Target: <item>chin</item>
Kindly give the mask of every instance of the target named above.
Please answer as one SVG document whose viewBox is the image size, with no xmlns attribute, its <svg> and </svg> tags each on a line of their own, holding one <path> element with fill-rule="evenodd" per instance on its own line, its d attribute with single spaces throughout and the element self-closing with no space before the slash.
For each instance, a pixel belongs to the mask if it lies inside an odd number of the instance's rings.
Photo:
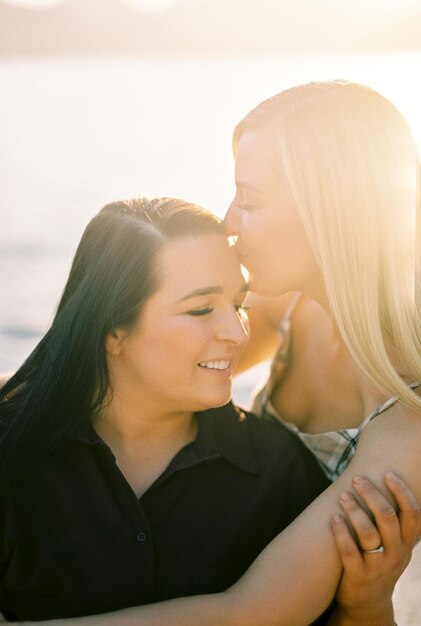
<svg viewBox="0 0 421 626">
<path fill-rule="evenodd" d="M 231 399 L 232 395 L 231 392 L 226 394 L 221 394 L 217 397 L 211 399 L 210 397 L 208 401 L 204 401 L 201 408 L 195 410 L 203 410 L 225 406 Z"/>
<path fill-rule="evenodd" d="M 232 396 L 231 395 L 227 396 L 222 400 L 214 404 L 209 408 L 216 408 L 224 406 L 230 401 Z"/>
</svg>

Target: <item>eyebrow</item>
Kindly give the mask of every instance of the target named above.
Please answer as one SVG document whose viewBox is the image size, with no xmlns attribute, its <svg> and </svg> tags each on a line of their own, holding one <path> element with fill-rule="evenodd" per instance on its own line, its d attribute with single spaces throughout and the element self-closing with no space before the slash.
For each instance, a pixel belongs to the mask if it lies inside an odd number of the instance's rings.
<svg viewBox="0 0 421 626">
<path fill-rule="evenodd" d="M 178 300 L 177 303 L 180 303 L 192 298 L 202 296 L 214 294 L 223 294 L 223 289 L 219 286 L 208 286 L 210 287 L 199 288 L 192 291 L 187 294 Z M 239 291 L 241 293 L 249 291 L 249 287 L 248 283 L 243 283 Z"/>
</svg>

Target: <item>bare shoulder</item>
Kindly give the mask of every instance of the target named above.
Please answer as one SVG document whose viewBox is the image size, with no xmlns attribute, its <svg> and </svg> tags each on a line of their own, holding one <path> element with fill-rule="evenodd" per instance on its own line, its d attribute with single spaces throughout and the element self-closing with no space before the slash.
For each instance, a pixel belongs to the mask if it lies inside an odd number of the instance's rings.
<svg viewBox="0 0 421 626">
<path fill-rule="evenodd" d="M 392 439 L 399 450 L 402 446 L 400 440 L 407 446 L 412 439 L 411 447 L 415 447 L 421 445 L 421 413 L 415 411 L 407 408 L 397 403 L 396 405 L 372 420 L 363 431 L 360 443 L 371 447 L 375 446 L 376 442 L 384 443 Z"/>
<path fill-rule="evenodd" d="M 418 499 L 421 500 L 421 414 L 396 404 L 396 406 L 373 420 L 363 431 L 355 457 L 355 462 L 351 463 L 352 470 L 366 473 L 369 478 L 371 472 L 384 472 L 391 469 L 398 473 L 407 483 Z"/>
</svg>

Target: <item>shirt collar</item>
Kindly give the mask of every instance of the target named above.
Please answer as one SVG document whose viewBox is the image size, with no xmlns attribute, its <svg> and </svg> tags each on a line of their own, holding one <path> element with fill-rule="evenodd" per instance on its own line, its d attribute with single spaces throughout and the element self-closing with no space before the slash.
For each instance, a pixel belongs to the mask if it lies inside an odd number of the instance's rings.
<svg viewBox="0 0 421 626">
<path fill-rule="evenodd" d="M 252 439 L 252 434 L 247 427 L 247 414 L 230 402 L 224 406 L 196 413 L 198 424 L 198 433 L 195 441 L 185 447 L 175 456 L 168 469 L 176 470 L 184 468 L 202 461 L 211 461 L 222 457 L 238 468 L 251 473 L 260 474 L 260 469 Z M 78 430 L 72 438 L 91 445 L 98 444 L 109 448 L 98 435 L 90 422 L 86 422 Z"/>
<path fill-rule="evenodd" d="M 230 402 L 226 406 L 197 413 L 198 421 L 198 435 L 192 446 L 200 458 L 205 461 L 221 457 L 243 470 L 253 473 L 261 473 L 252 440 L 252 435 L 247 425 L 247 414 Z"/>
</svg>

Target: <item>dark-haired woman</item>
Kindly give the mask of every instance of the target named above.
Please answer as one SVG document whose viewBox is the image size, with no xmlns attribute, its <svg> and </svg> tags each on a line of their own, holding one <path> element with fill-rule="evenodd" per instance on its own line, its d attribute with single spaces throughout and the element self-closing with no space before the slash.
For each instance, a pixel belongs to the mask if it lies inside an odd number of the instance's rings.
<svg viewBox="0 0 421 626">
<path fill-rule="evenodd" d="M 0 393 L 0 475 L 1 479 L 0 542 L 0 608 L 9 620 L 36 620 L 89 615 L 181 596 L 222 591 L 238 579 L 276 534 L 280 533 L 328 484 L 312 457 L 295 437 L 277 425 L 263 423 L 227 405 L 231 392 L 231 374 L 247 341 L 247 320 L 243 307 L 247 289 L 235 250 L 229 246 L 219 220 L 195 206 L 171 199 L 139 199 L 107 205 L 91 222 L 83 235 L 53 324 L 36 349 Z M 358 489 L 376 514 L 381 536 L 354 501 L 346 507 L 364 548 L 370 551 L 383 541 L 397 561 L 384 580 L 395 579 L 412 543 L 415 510 L 401 482 L 388 482 L 402 509 L 402 538 L 398 519 L 384 513 L 387 501 L 367 483 Z M 313 619 L 330 603 L 339 578 L 340 564 L 328 523 L 336 508 L 337 488 L 322 516 L 320 506 L 297 526 L 305 542 L 309 522 L 332 560 L 333 552 L 337 563 L 327 577 L 326 592 L 316 596 L 308 589 L 304 613 L 294 600 L 291 609 L 299 621 Z M 293 559 L 286 549 L 285 567 L 278 575 L 296 584 Z M 224 620 L 238 625 L 237 608 L 223 604 Z M 344 558 L 353 545 L 346 531 L 337 535 Z M 374 578 L 371 570 L 365 578 L 368 594 L 385 568 L 383 564 Z M 351 579 L 360 587 L 361 573 L 353 566 Z M 340 591 L 349 599 L 349 580 L 346 576 Z M 252 613 L 253 624 L 261 622 Z M 311 564 L 311 543 L 307 550 Z"/>
</svg>

